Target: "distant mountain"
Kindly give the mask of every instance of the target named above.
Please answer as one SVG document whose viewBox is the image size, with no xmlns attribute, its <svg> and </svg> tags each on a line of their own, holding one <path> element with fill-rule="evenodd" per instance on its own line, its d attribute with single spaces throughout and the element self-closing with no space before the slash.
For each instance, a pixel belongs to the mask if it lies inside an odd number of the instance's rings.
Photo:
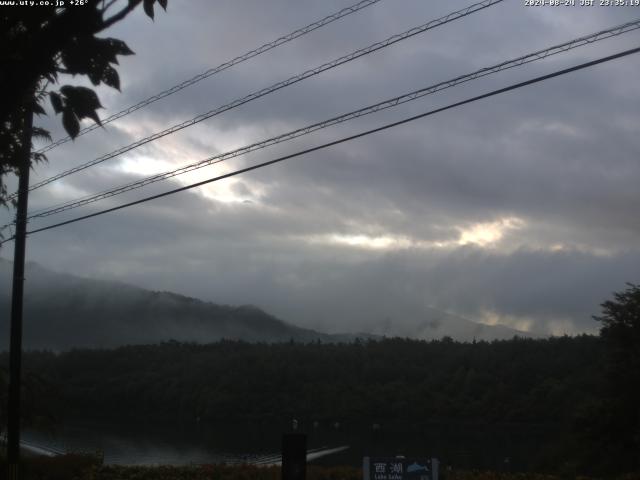
<svg viewBox="0 0 640 480">
<path fill-rule="evenodd" d="M 240 339 L 251 342 L 306 341 L 321 341 L 325 342 L 352 341 L 355 337 L 351 335 L 330 335 L 290 325 L 253 306 L 236 306 L 220 305 L 168 292 L 155 292 L 118 282 L 95 280 L 53 272 L 33 263 L 27 263 L 26 270 L 24 337 L 25 348 L 63 350 L 76 347 L 107 348 L 128 344 L 146 344 L 174 340 L 188 342 L 208 343 L 223 339 Z M 0 258 L 0 351 L 8 345 L 12 263 Z"/>
<path fill-rule="evenodd" d="M 371 325 L 371 333 L 379 335 L 396 336 L 427 340 L 438 339 L 447 336 L 459 341 L 502 340 L 511 339 L 515 336 L 523 337 L 538 337 L 530 332 L 524 332 L 501 325 L 490 325 L 478 323 L 462 317 L 433 308 L 427 307 L 423 309 L 421 319 L 387 319 Z"/>
<path fill-rule="evenodd" d="M 302 341 L 347 342 L 359 338 L 375 338 L 383 334 L 429 339 L 450 336 L 457 340 L 508 338 L 524 333 L 504 327 L 486 326 L 435 310 L 427 312 L 429 318 L 415 327 L 392 331 L 378 327 L 370 334 L 328 334 L 291 325 L 253 306 L 233 306 L 216 304 L 168 292 L 155 292 L 118 282 L 89 279 L 50 271 L 34 263 L 27 263 L 25 275 L 26 279 L 23 341 L 25 348 L 63 350 L 80 347 L 95 348 L 108 348 L 129 344 L 146 344 L 174 340 L 185 342 L 210 343 L 224 338 L 258 342 Z M 10 301 L 12 263 L 0 258 L 0 351 L 8 347 Z"/>
</svg>

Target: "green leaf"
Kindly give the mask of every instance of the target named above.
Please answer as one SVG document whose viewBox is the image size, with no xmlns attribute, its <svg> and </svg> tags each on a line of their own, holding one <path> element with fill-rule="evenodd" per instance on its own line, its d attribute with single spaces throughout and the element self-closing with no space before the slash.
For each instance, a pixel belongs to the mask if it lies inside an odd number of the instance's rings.
<svg viewBox="0 0 640 480">
<path fill-rule="evenodd" d="M 80 107 L 87 109 L 95 110 L 99 108 L 103 108 L 96 93 L 91 88 L 65 85 L 66 86 L 61 87 L 60 91 L 66 98 L 66 103 L 76 110 Z"/>
<path fill-rule="evenodd" d="M 62 115 L 62 122 L 65 129 L 69 135 L 73 138 L 77 137 L 80 129 L 79 123 L 78 119 L 73 111 L 69 108 L 65 108 Z"/>
<path fill-rule="evenodd" d="M 46 115 L 46 113 L 42 106 L 39 103 L 35 102 L 33 104 L 33 112 L 37 115 Z"/>
<path fill-rule="evenodd" d="M 154 18 L 154 10 L 153 5 L 155 0 L 144 0 L 143 5 L 144 10 L 147 15 L 152 19 Z"/>
<path fill-rule="evenodd" d="M 51 71 L 45 74 L 45 79 L 49 81 L 51 83 L 57 83 L 58 77 L 56 71 L 54 70 L 53 69 L 55 69 L 55 65 Z"/>
<path fill-rule="evenodd" d="M 79 118 L 83 118 L 87 117 L 90 118 L 99 125 L 102 126 L 102 124 L 98 115 L 96 111 L 95 110 L 91 111 L 87 111 L 86 114 Z"/>
<path fill-rule="evenodd" d="M 32 162 L 38 163 L 41 162 L 47 161 L 47 158 L 45 154 L 36 152 L 31 152 L 31 154 L 30 154 Z"/>
<path fill-rule="evenodd" d="M 128 46 L 125 42 L 118 39 L 110 38 L 106 38 L 108 39 L 104 39 L 109 45 L 117 55 L 133 55 L 134 53 Z"/>
<path fill-rule="evenodd" d="M 64 85 L 66 86 L 61 87 L 60 92 L 64 95 L 68 97 L 69 96 L 73 96 L 74 92 L 73 94 L 74 90 L 78 87 L 68 86 L 70 85 Z"/>
<path fill-rule="evenodd" d="M 134 52 L 127 46 L 125 42 L 111 38 L 96 38 L 90 35 L 77 38 L 70 42 L 61 53 L 61 57 L 64 65 L 71 74 L 76 74 L 87 75 L 92 83 L 96 85 L 100 84 L 104 78 L 114 80 L 113 72 L 109 71 L 111 64 L 118 64 L 117 55 L 130 55 Z"/>
<path fill-rule="evenodd" d="M 99 85 L 100 81 L 102 77 L 102 71 L 93 70 L 88 72 L 87 73 L 87 74 L 89 78 L 93 85 Z"/>
<path fill-rule="evenodd" d="M 80 38 L 75 38 L 66 45 L 64 49 L 60 53 L 62 62 L 65 68 L 72 74 L 87 74 L 89 70 L 89 65 L 94 54 L 94 42 L 95 38 L 91 36 L 83 36 Z"/>
<path fill-rule="evenodd" d="M 49 141 L 52 141 L 51 135 L 50 135 L 49 131 L 39 127 L 33 127 L 32 133 L 34 138 L 41 138 L 45 139 Z"/>
<path fill-rule="evenodd" d="M 120 83 L 119 76 L 116 70 L 113 67 L 109 66 L 103 71 L 101 81 L 107 85 L 120 91 Z"/>
<path fill-rule="evenodd" d="M 59 114 L 63 109 L 63 104 L 61 96 L 56 92 L 50 92 L 50 100 L 53 108 L 56 114 Z"/>
<path fill-rule="evenodd" d="M 98 109 L 102 107 L 95 92 L 89 88 L 83 87 L 75 87 L 66 85 L 61 88 L 61 92 L 65 95 L 65 111 L 70 110 L 74 113 L 76 120 L 80 120 L 84 118 L 90 118 L 100 125 L 101 123 L 96 111 Z"/>
</svg>

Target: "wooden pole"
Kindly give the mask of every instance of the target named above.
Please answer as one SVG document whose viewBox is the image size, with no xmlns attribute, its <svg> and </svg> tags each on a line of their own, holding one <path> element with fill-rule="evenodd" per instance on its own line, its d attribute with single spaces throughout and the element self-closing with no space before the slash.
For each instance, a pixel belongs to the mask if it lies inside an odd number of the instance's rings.
<svg viewBox="0 0 640 480">
<path fill-rule="evenodd" d="M 10 337 L 10 352 L 8 406 L 7 452 L 9 472 L 8 480 L 18 480 L 20 473 L 20 438 L 21 382 L 22 338 L 24 274 L 26 243 L 26 230 L 29 186 L 30 160 L 33 117 L 33 111 L 31 105 L 32 98 L 28 97 L 26 103 L 22 137 L 22 147 L 18 170 L 19 180 L 16 219 L 16 229 L 14 245 L 13 279 L 12 290 Z"/>
</svg>

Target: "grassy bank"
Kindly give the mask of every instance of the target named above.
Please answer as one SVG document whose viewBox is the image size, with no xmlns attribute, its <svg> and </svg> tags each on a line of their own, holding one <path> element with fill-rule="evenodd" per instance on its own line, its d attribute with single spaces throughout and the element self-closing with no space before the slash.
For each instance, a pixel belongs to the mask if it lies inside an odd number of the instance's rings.
<svg viewBox="0 0 640 480">
<path fill-rule="evenodd" d="M 179 466 L 130 466 L 102 465 L 100 457 L 84 454 L 68 454 L 55 457 L 29 457 L 24 459 L 22 470 L 24 475 L 23 480 L 250 480 L 279 480 L 282 475 L 279 467 L 247 465 L 201 465 Z M 363 477 L 360 469 L 351 467 L 324 467 L 309 465 L 307 471 L 307 480 L 359 480 Z M 4 478 L 7 467 L 5 459 L 0 457 L 0 478 Z"/>
<path fill-rule="evenodd" d="M 263 467 L 251 465 L 202 465 L 180 466 L 126 466 L 102 465 L 99 457 L 83 454 L 68 454 L 56 457 L 34 457 L 25 459 L 23 470 L 24 475 L 23 480 L 280 480 L 281 472 L 279 467 Z M 594 480 L 587 477 L 566 477 L 529 473 L 507 473 L 464 471 L 445 471 L 440 474 L 440 480 L 565 480 L 569 478 L 584 480 Z M 325 467 L 309 465 L 307 471 L 307 480 L 362 480 L 362 472 L 360 468 L 348 467 Z M 640 480 L 640 473 L 615 477 L 615 480 Z M 0 459 L 3 474 L 6 470 L 6 463 L 4 459 Z"/>
</svg>

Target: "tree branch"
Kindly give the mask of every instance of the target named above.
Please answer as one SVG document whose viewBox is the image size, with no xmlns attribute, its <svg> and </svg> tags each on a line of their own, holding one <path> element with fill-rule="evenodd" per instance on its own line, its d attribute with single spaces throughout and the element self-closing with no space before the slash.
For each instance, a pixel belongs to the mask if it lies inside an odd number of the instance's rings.
<svg viewBox="0 0 640 480">
<path fill-rule="evenodd" d="M 103 0 L 102 13 L 106 13 L 107 10 L 117 2 L 117 0 L 112 0 L 106 4 L 106 7 L 104 4 L 104 0 Z"/>
<path fill-rule="evenodd" d="M 109 19 L 103 20 L 102 28 L 100 31 L 105 29 L 126 17 L 129 13 L 135 9 L 139 2 L 140 1 L 130 2 L 127 6 L 111 17 Z"/>
</svg>

